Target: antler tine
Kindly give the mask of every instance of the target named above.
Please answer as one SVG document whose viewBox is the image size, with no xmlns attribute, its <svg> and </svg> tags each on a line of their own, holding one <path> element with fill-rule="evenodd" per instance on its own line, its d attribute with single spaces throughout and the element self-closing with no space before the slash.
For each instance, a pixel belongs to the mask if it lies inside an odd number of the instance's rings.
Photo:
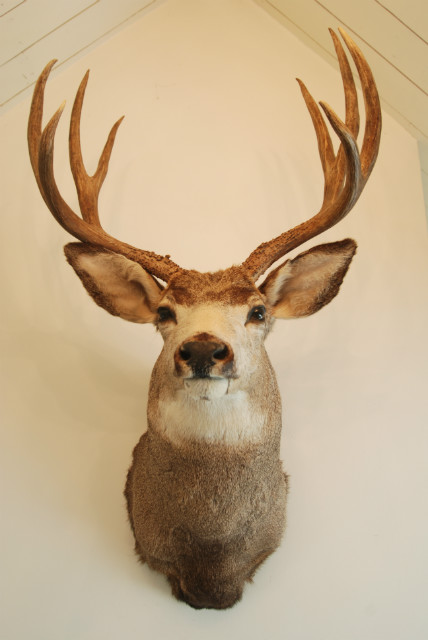
<svg viewBox="0 0 428 640">
<path fill-rule="evenodd" d="M 80 117 L 88 75 L 86 74 L 78 90 L 73 107 L 70 127 L 69 142 L 70 164 L 78 195 L 82 217 L 78 216 L 63 199 L 56 184 L 53 167 L 55 132 L 65 104 L 64 102 L 42 131 L 43 106 L 45 85 L 56 60 L 52 60 L 45 68 L 36 83 L 30 112 L 28 128 L 28 143 L 31 163 L 41 194 L 54 217 L 71 235 L 84 242 L 94 244 L 125 256 L 137 262 L 155 276 L 165 281 L 169 280 L 172 274 L 182 269 L 166 256 L 160 256 L 150 251 L 139 249 L 118 240 L 106 233 L 101 227 L 98 214 L 98 196 L 108 170 L 108 165 L 118 128 L 123 118 L 117 121 L 111 130 L 100 158 L 96 172 L 92 177 L 87 174 L 83 162 L 80 141 Z"/>
<path fill-rule="evenodd" d="M 108 171 L 109 162 L 117 131 L 124 117 L 123 116 L 113 125 L 100 158 L 96 172 L 92 177 L 87 174 L 82 157 L 80 130 L 81 114 L 84 97 L 89 76 L 89 71 L 87 71 L 79 87 L 73 106 L 70 124 L 69 141 L 69 150 L 70 164 L 77 192 L 83 219 L 90 223 L 99 225 L 98 202 L 99 193 Z"/>
<path fill-rule="evenodd" d="M 298 80 L 307 107 L 312 119 L 318 142 L 319 153 L 323 170 L 325 182 L 323 205 L 318 215 L 327 207 L 335 202 L 335 196 L 339 197 L 340 192 L 344 187 L 344 179 L 347 174 L 356 176 L 360 174 L 359 156 L 354 134 L 355 126 L 355 119 L 352 113 L 346 115 L 353 128 L 349 129 L 326 103 L 322 102 L 320 104 L 326 116 L 342 143 L 336 157 L 334 153 L 332 141 L 326 125 L 318 106 L 302 81 Z M 346 193 L 347 197 L 351 196 L 352 188 L 355 192 L 355 182 L 348 181 Z M 353 101 L 347 101 L 349 106 L 354 109 Z"/>
<path fill-rule="evenodd" d="M 38 167 L 39 163 L 39 146 L 42 133 L 43 104 L 44 100 L 44 91 L 46 83 L 52 68 L 58 60 L 52 59 L 46 66 L 36 81 L 35 88 L 33 94 L 28 124 L 27 135 L 30 159 L 34 174 L 40 191 L 46 203 L 49 206 L 44 190 L 43 186 L 40 180 Z"/>
<path fill-rule="evenodd" d="M 366 122 L 361 154 L 361 162 L 363 179 L 364 181 L 363 188 L 369 177 L 376 161 L 379 149 L 382 124 L 380 101 L 374 78 L 370 68 L 361 51 L 355 43 L 343 29 L 339 27 L 339 31 L 349 50 L 356 66 L 360 78 L 365 105 L 366 115 Z"/>
<path fill-rule="evenodd" d="M 345 95 L 345 110 L 346 116 L 345 123 L 351 132 L 355 140 L 357 139 L 360 123 L 357 92 L 351 68 L 342 45 L 339 39 L 333 30 L 329 29 L 333 42 L 338 60 L 341 73 L 346 88 Z M 336 159 L 336 166 L 334 170 L 336 174 L 336 179 L 331 187 L 331 193 L 324 196 L 334 198 L 342 186 L 345 173 L 346 157 L 342 146 L 340 147 Z"/>
<path fill-rule="evenodd" d="M 330 30 L 338 58 L 345 95 L 346 120 L 344 124 L 326 103 L 321 102 L 320 105 L 341 142 L 338 152 L 335 156 L 331 138 L 319 108 L 315 101 L 302 82 L 298 80 L 307 107 L 311 117 L 317 138 L 319 152 L 325 180 L 324 197 L 320 211 L 310 219 L 285 232 L 276 238 L 257 247 L 244 262 L 243 266 L 255 280 L 259 277 L 276 261 L 290 251 L 336 224 L 351 210 L 361 193 L 373 168 L 379 148 L 381 127 L 381 118 L 380 103 L 372 73 L 363 55 L 351 38 L 340 28 L 341 34 L 354 61 L 359 75 L 365 103 L 366 117 L 365 129 L 361 153 L 359 152 L 356 140 L 359 129 L 358 103 L 355 85 L 347 58 L 342 46 L 336 35 Z"/>
</svg>

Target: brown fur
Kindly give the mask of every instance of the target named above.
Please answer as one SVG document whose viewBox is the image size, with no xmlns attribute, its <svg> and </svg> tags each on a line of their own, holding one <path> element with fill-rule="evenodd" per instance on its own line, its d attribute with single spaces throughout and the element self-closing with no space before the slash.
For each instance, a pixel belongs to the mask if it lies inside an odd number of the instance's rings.
<svg viewBox="0 0 428 640">
<path fill-rule="evenodd" d="M 136 551 L 141 561 L 168 577 L 175 596 L 196 608 L 226 608 L 235 604 L 241 597 L 245 582 L 251 580 L 258 567 L 279 545 L 285 525 L 285 502 L 287 484 L 277 452 L 263 445 L 233 451 L 229 447 L 196 445 L 180 448 L 174 447 L 149 429 L 134 450 L 132 466 L 128 474 L 125 492 L 130 522 L 136 538 Z"/>
<path fill-rule="evenodd" d="M 245 270 L 237 266 L 225 270 L 212 273 L 202 273 L 195 271 L 185 271 L 174 275 L 170 280 L 166 289 L 166 294 L 172 295 L 174 300 L 178 303 L 189 307 L 202 302 L 220 302 L 226 305 L 246 304 L 250 295 L 257 292 L 253 282 Z"/>
</svg>

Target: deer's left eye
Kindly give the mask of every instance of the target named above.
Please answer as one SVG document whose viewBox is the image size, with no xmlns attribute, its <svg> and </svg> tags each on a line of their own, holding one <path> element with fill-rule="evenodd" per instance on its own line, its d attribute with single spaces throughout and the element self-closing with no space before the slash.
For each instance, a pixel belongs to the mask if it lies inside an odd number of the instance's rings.
<svg viewBox="0 0 428 640">
<path fill-rule="evenodd" d="M 265 319 L 266 313 L 266 309 L 263 305 L 260 305 L 253 307 L 250 311 L 247 318 L 247 322 L 263 322 Z"/>
</svg>

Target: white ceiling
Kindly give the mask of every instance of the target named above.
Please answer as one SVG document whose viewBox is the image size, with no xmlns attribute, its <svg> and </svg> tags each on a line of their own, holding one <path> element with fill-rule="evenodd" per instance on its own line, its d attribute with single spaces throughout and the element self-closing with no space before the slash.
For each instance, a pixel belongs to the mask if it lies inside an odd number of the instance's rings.
<svg viewBox="0 0 428 640">
<path fill-rule="evenodd" d="M 428 202 L 428 5 L 426 0 L 270 0 L 247 0 L 256 3 L 284 25 L 317 52 L 337 67 L 337 62 L 327 30 L 329 26 L 343 26 L 363 49 L 374 72 L 385 109 L 403 125 L 420 143 L 422 169 L 426 198 Z M 166 0 L 19 0 L 0 0 L 0 114 L 28 94 L 41 69 L 54 54 L 59 60 L 57 67 L 69 63 Z"/>
</svg>

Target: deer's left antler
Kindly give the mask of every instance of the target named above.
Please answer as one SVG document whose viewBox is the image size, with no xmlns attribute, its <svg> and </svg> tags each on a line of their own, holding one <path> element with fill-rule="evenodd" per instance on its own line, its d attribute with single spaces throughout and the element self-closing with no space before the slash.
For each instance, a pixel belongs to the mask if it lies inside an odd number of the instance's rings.
<svg viewBox="0 0 428 640">
<path fill-rule="evenodd" d="M 345 92 L 346 116 L 344 124 L 325 102 L 319 103 L 341 142 L 337 155 L 334 153 L 332 141 L 319 107 L 302 82 L 298 81 L 315 129 L 325 183 L 322 207 L 316 215 L 274 239 L 258 246 L 245 261 L 242 266 L 248 271 L 254 280 L 261 276 L 270 266 L 287 253 L 336 224 L 350 211 L 358 199 L 370 175 L 376 160 L 379 148 L 381 129 L 381 113 L 379 97 L 371 70 L 361 51 L 351 38 L 341 28 L 339 30 L 354 61 L 359 75 L 364 98 L 366 115 L 365 129 L 361 152 L 359 152 L 356 140 L 359 132 L 359 118 L 357 94 L 350 66 L 343 48 L 336 34 L 330 30 L 338 58 Z"/>
</svg>

